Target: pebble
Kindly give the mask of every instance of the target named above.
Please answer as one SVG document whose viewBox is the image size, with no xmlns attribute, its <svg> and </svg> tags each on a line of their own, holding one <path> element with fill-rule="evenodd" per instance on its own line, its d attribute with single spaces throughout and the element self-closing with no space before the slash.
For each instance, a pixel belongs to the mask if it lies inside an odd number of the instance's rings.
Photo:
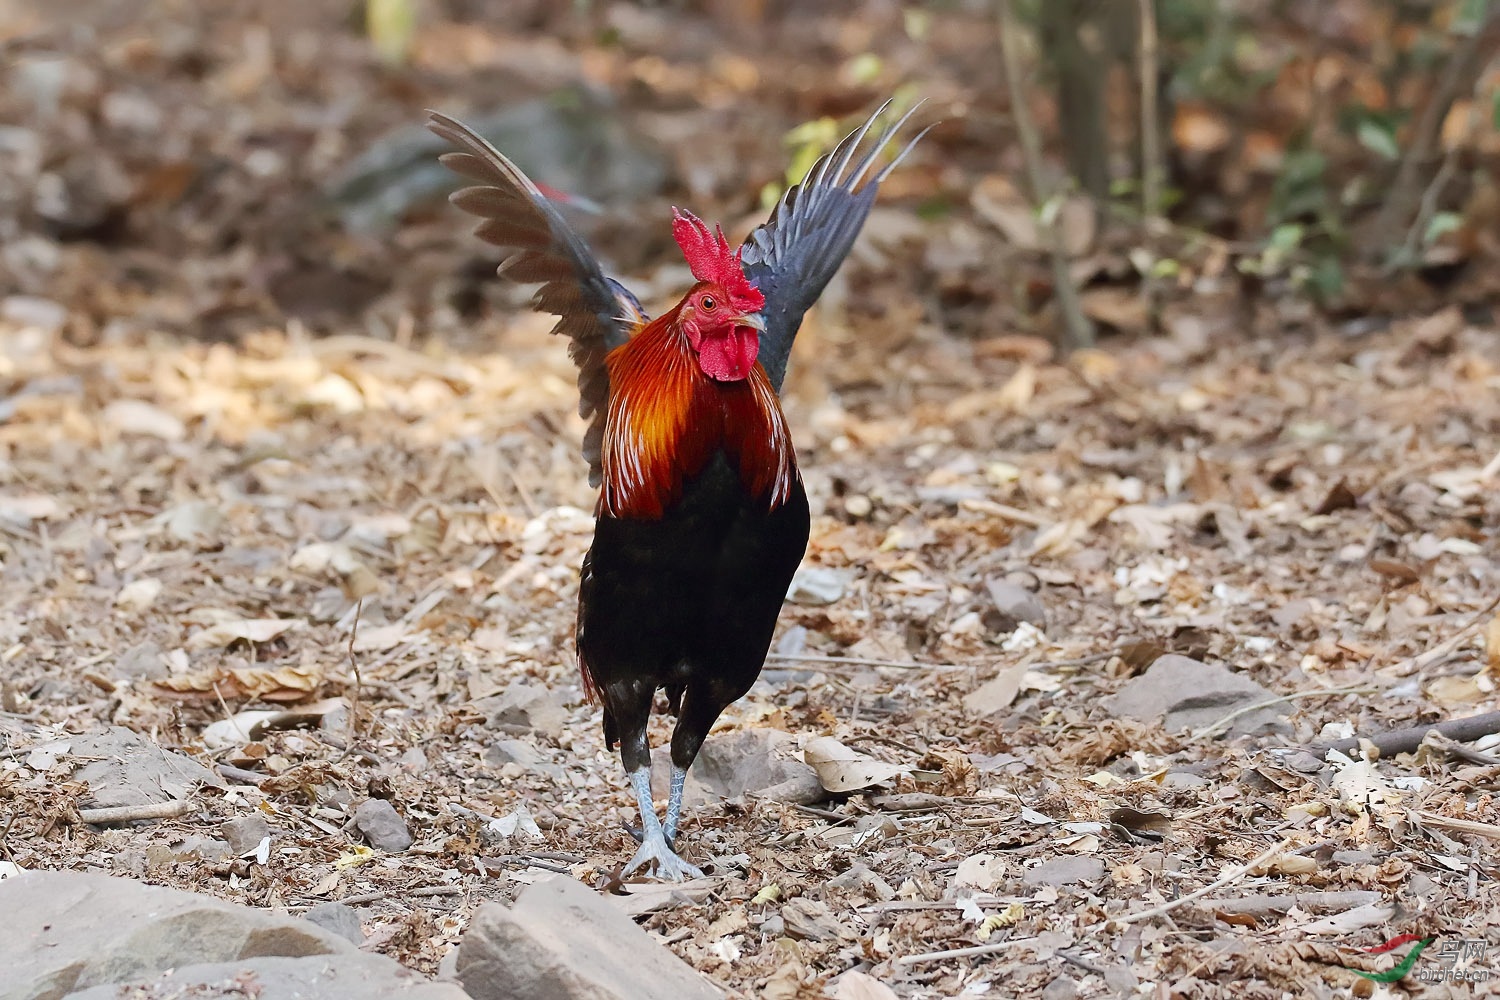
<svg viewBox="0 0 1500 1000">
<path fill-rule="evenodd" d="M 354 814 L 354 822 L 371 846 L 378 850 L 393 853 L 405 851 L 412 845 L 413 839 L 405 821 L 389 801 L 382 799 L 370 799 L 359 805 Z"/>
</svg>

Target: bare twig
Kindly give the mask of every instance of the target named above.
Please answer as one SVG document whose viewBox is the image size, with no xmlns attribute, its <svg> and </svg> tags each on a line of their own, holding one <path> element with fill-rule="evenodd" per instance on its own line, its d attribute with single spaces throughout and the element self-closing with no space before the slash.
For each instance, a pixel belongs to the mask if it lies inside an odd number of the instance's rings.
<svg viewBox="0 0 1500 1000">
<path fill-rule="evenodd" d="M 1147 246 L 1152 252 L 1152 262 L 1154 266 L 1158 221 L 1162 212 L 1163 165 L 1158 87 L 1159 59 L 1159 42 L 1156 14 L 1156 0 L 1138 0 L 1140 29 L 1139 34 L 1139 87 L 1141 134 L 1141 200 Z M 1142 276 L 1142 291 L 1150 317 L 1155 322 L 1157 306 L 1156 281 L 1151 273 Z"/>
<path fill-rule="evenodd" d="M 1257 868 L 1284 852 L 1291 842 L 1290 838 L 1286 838 L 1246 863 L 1233 870 L 1206 886 L 1189 894 L 1148 909 L 1117 918 L 1120 923 L 1126 924 L 1138 922 L 1162 915 L 1201 898 L 1209 893 L 1239 880 Z"/>
<path fill-rule="evenodd" d="M 1451 832 L 1467 834 L 1493 840 L 1500 841 L 1500 825 L 1448 817 L 1424 811 L 1414 813 L 1422 824 Z"/>
<path fill-rule="evenodd" d="M 350 708 L 349 737 L 350 742 L 357 738 L 362 696 L 362 678 L 358 661 L 355 655 L 355 645 L 359 623 L 362 615 L 363 595 L 357 601 L 347 647 L 347 656 L 354 678 L 353 695 Z"/>
<path fill-rule="evenodd" d="M 1327 743 L 1315 744 L 1307 749 L 1320 759 L 1325 759 L 1330 750 L 1347 755 L 1357 752 L 1362 742 L 1368 740 L 1377 750 L 1382 758 L 1416 751 L 1428 734 L 1435 733 L 1459 742 L 1471 742 L 1485 736 L 1500 732 L 1500 712 L 1493 712 L 1459 719 L 1410 727 L 1367 736 L 1356 736 Z"/>
<path fill-rule="evenodd" d="M 1444 659 L 1459 646 L 1468 635 L 1479 627 L 1496 608 L 1500 606 L 1500 594 L 1478 611 L 1453 635 L 1439 645 L 1384 669 L 1383 673 L 1399 676 L 1414 672 L 1420 672 L 1437 661 Z"/>
<path fill-rule="evenodd" d="M 1382 899 L 1381 893 L 1370 890 L 1350 890 L 1346 891 L 1312 891 L 1303 893 L 1280 895 L 1255 895 L 1243 898 L 1219 901 L 1209 900 L 1204 903 L 1216 912 L 1260 917 L 1287 913 L 1294 908 L 1311 912 L 1341 911 L 1379 903 Z"/>
<path fill-rule="evenodd" d="M 258 787 L 271 780 L 272 775 L 252 771 L 222 763 L 215 766 L 215 771 L 223 777 L 238 783 L 253 785 Z"/>
<path fill-rule="evenodd" d="M 1500 28 L 1500 4 L 1491 3 L 1481 23 L 1475 26 L 1473 33 L 1462 39 L 1444 65 L 1442 73 L 1432 95 L 1417 121 L 1411 143 L 1403 156 L 1395 177 L 1387 191 L 1383 205 L 1373 224 L 1369 249 L 1371 253 L 1384 253 L 1389 250 L 1397 232 L 1404 228 L 1412 213 L 1412 206 L 1418 195 L 1420 171 L 1432 160 L 1441 138 L 1442 125 L 1450 109 L 1460 95 L 1471 89 L 1488 58 L 1487 51 L 1495 45 L 1495 34 Z"/>
<path fill-rule="evenodd" d="M 1266 708 L 1293 701 L 1324 696 L 1369 693 L 1379 689 L 1366 685 L 1341 688 L 1309 690 L 1252 702 L 1229 713 L 1207 726 L 1192 733 L 1192 739 L 1204 739 L 1226 729 L 1235 721 L 1243 716 Z"/>
<path fill-rule="evenodd" d="M 789 662 L 804 662 L 818 664 L 881 667 L 920 670 L 950 671 L 975 669 L 977 665 L 924 661 L 898 661 L 870 658 L 815 654 L 797 654 L 767 653 L 766 661 Z M 1073 659 L 1056 661 L 1039 661 L 1031 665 L 1039 668 L 1048 667 L 1071 667 L 1088 665 L 1108 659 L 1115 655 L 1114 650 Z"/>
<path fill-rule="evenodd" d="M 1021 143 L 1034 203 L 1042 207 L 1050 202 L 1053 194 L 1047 182 L 1039 133 L 1030 112 L 1022 68 L 1020 31 L 1011 0 L 995 0 L 1005 71 L 1012 113 Z M 1063 321 L 1065 342 L 1072 348 L 1088 347 L 1094 343 L 1094 327 L 1083 311 L 1077 288 L 1074 284 L 1061 234 L 1056 224 L 1048 218 L 1042 227 L 1046 234 L 1056 294 Z"/>
<path fill-rule="evenodd" d="M 94 825 L 107 825 L 125 823 L 140 820 L 174 818 L 192 812 L 197 807 L 189 800 L 172 800 L 167 802 L 111 807 L 89 808 L 79 810 L 79 816 L 83 823 Z"/>
<path fill-rule="evenodd" d="M 955 958 L 969 957 L 1001 953 L 1019 945 L 1035 942 L 1036 937 L 1027 937 L 994 944 L 968 947 L 906 956 L 896 959 L 895 965 L 903 966 Z"/>
</svg>

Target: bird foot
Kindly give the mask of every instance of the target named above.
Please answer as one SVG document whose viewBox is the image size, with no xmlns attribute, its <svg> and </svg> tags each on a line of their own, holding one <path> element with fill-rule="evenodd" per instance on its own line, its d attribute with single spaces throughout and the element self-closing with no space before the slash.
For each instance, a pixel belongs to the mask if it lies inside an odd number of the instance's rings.
<svg viewBox="0 0 1500 1000">
<path fill-rule="evenodd" d="M 701 878 L 704 874 L 701 869 L 685 861 L 675 854 L 659 828 L 646 835 L 639 849 L 623 871 L 624 876 L 640 870 L 652 871 L 659 880 L 676 882 L 691 878 Z"/>
</svg>

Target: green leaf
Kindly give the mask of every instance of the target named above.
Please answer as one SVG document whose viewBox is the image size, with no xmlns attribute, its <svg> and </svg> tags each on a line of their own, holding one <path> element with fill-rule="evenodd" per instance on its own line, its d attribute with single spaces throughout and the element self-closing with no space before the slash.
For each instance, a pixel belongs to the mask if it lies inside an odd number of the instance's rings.
<svg viewBox="0 0 1500 1000">
<path fill-rule="evenodd" d="M 1288 254 L 1297 249 L 1301 244 L 1304 234 L 1304 228 L 1301 224 L 1293 223 L 1285 223 L 1275 227 L 1271 234 L 1268 244 L 1268 249 L 1283 254 Z"/>
<path fill-rule="evenodd" d="M 1390 160 L 1400 159 L 1400 151 L 1393 131 L 1385 124 L 1370 118 L 1360 120 L 1357 129 L 1357 137 L 1361 144 L 1378 155 Z"/>
<path fill-rule="evenodd" d="M 904 29 L 909 39 L 915 42 L 920 42 L 925 40 L 929 34 L 932 21 L 932 14 L 927 10 L 916 8 L 908 8 L 903 10 L 903 21 Z"/>
<path fill-rule="evenodd" d="M 1459 5 L 1459 9 L 1450 26 L 1451 34 L 1466 37 L 1472 36 L 1480 29 L 1488 12 L 1488 7 L 1491 0 L 1465 0 Z"/>
<path fill-rule="evenodd" d="M 1439 212 L 1432 217 L 1427 226 L 1423 238 L 1424 245 L 1431 245 L 1446 234 L 1456 231 L 1462 226 L 1463 219 L 1458 213 L 1450 212 Z"/>
<path fill-rule="evenodd" d="M 843 76 L 850 82 L 859 86 L 866 86 L 875 82 L 879 77 L 883 68 L 883 63 L 880 57 L 872 53 L 863 53 L 846 62 Z"/>
<path fill-rule="evenodd" d="M 390 65 L 403 65 L 407 59 L 414 38 L 417 16 L 417 0 L 366 0 L 365 12 L 366 28 L 369 39 L 382 58 Z"/>
</svg>

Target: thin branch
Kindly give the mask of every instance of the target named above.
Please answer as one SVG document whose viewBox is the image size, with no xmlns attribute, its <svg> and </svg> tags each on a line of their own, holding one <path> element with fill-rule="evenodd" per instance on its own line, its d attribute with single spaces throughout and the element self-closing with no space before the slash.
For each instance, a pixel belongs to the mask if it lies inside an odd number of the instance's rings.
<svg viewBox="0 0 1500 1000">
<path fill-rule="evenodd" d="M 1488 839 L 1500 841 L 1500 826 L 1474 821 L 1448 817 L 1419 810 L 1416 815 L 1422 824 L 1453 832 L 1472 835 Z"/>
<path fill-rule="evenodd" d="M 194 811 L 196 807 L 190 800 L 173 800 L 168 802 L 109 807 L 79 809 L 79 816 L 83 823 L 94 825 L 109 825 L 149 819 L 165 819 L 178 817 Z"/>
<path fill-rule="evenodd" d="M 1051 202 L 1053 192 L 1047 182 L 1039 133 L 1030 112 L 1022 69 L 1020 30 L 1013 8 L 1012 0 L 996 0 L 996 10 L 1005 71 L 1012 113 L 1021 143 L 1034 205 L 1045 206 Z M 1091 322 L 1084 313 L 1078 291 L 1074 284 L 1061 234 L 1054 220 L 1045 218 L 1040 221 L 1046 235 L 1056 294 L 1063 321 L 1065 342 L 1071 348 L 1090 347 L 1094 342 L 1094 330 Z"/>
<path fill-rule="evenodd" d="M 1500 711 L 1475 716 L 1395 730 L 1368 736 L 1357 736 L 1309 747 L 1309 752 L 1324 760 L 1330 750 L 1349 755 L 1358 751 L 1362 742 L 1368 740 L 1377 750 L 1381 758 L 1416 751 L 1428 735 L 1434 733 L 1462 743 L 1471 742 L 1485 736 L 1500 732 Z"/>
<path fill-rule="evenodd" d="M 1194 892 L 1154 907 L 1118 918 L 1119 922 L 1126 924 L 1138 922 L 1162 915 L 1201 898 L 1209 893 L 1239 880 L 1254 870 L 1285 851 L 1291 842 L 1291 838 L 1286 838 L 1248 862 L 1231 871 L 1208 885 Z"/>
<path fill-rule="evenodd" d="M 1398 232 L 1412 215 L 1412 203 L 1417 197 L 1420 172 L 1432 160 L 1441 140 L 1442 125 L 1450 109 L 1459 96 L 1472 88 L 1487 59 L 1486 50 L 1495 44 L 1494 34 L 1500 27 L 1500 4 L 1490 3 L 1482 22 L 1476 26 L 1472 34 L 1462 39 L 1446 62 L 1436 88 L 1417 121 L 1412 141 L 1402 159 L 1381 210 L 1374 221 L 1369 249 L 1371 253 L 1386 253 Z"/>
<path fill-rule="evenodd" d="M 1216 734 L 1244 715 L 1281 704 L 1298 700 L 1323 696 L 1370 693 L 1379 689 L 1366 685 L 1341 688 L 1309 690 L 1257 701 L 1238 708 L 1210 724 L 1192 733 L 1192 739 L 1203 739 Z"/>
<path fill-rule="evenodd" d="M 1163 164 L 1158 86 L 1159 66 L 1159 44 L 1155 0 L 1138 0 L 1140 28 L 1139 46 L 1142 208 L 1145 223 L 1144 234 L 1154 267 L 1158 224 L 1162 211 Z M 1157 313 L 1157 290 L 1155 278 L 1149 273 L 1142 276 L 1141 291 L 1154 327 Z"/>
<path fill-rule="evenodd" d="M 906 956 L 896 959 L 895 965 L 903 966 L 947 959 L 987 955 L 1001 953 L 1019 945 L 1035 942 L 1037 937 L 1027 937 L 994 944 L 968 947 Z"/>
</svg>

